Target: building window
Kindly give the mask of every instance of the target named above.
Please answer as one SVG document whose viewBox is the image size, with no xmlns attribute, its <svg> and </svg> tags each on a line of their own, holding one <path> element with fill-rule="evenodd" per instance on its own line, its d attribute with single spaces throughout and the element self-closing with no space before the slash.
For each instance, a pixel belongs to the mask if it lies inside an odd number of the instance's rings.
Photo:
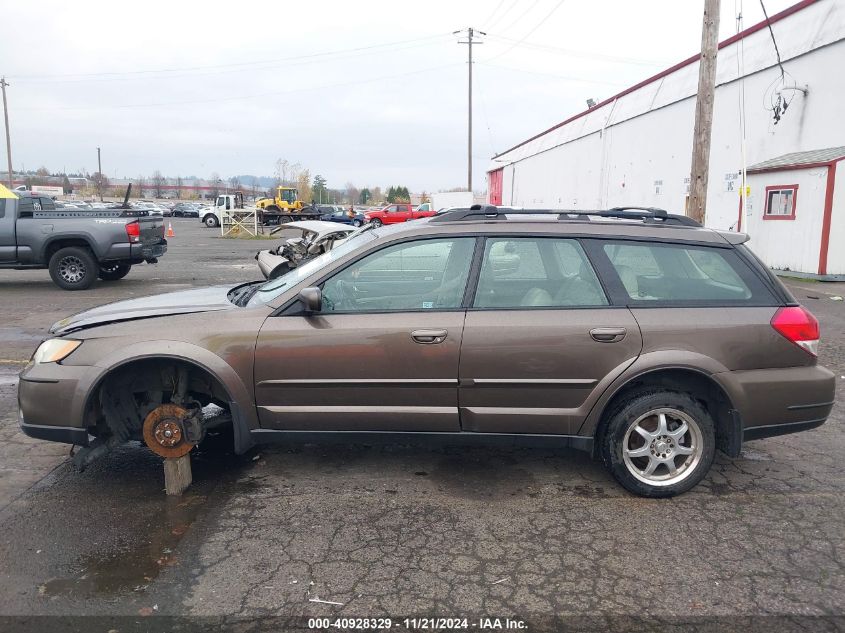
<svg viewBox="0 0 845 633">
<path fill-rule="evenodd" d="M 764 213 L 764 219 L 769 220 L 794 220 L 796 207 L 798 185 L 786 185 L 782 186 L 774 186 L 766 188 L 766 193 Z"/>
</svg>

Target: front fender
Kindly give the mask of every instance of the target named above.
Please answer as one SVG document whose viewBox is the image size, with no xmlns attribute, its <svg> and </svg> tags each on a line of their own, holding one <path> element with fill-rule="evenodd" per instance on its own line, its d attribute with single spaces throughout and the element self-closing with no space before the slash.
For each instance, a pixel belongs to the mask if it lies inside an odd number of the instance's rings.
<svg viewBox="0 0 845 633">
<path fill-rule="evenodd" d="M 188 342 L 165 340 L 154 340 L 134 343 L 116 350 L 98 360 L 78 383 L 73 401 L 71 414 L 73 419 L 82 420 L 89 402 L 107 375 L 125 365 L 139 360 L 167 358 L 186 362 L 206 371 L 220 383 L 227 393 L 230 403 L 233 403 L 232 412 L 236 438 L 243 432 L 248 436 L 250 430 L 258 428 L 258 419 L 252 389 L 247 386 L 233 367 L 222 358 L 209 350 Z"/>
</svg>

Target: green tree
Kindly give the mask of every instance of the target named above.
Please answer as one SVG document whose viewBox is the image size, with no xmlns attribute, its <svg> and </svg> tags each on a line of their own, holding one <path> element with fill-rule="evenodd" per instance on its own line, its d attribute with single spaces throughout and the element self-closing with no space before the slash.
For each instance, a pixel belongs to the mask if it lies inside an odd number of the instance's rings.
<svg viewBox="0 0 845 633">
<path fill-rule="evenodd" d="M 360 191 L 359 196 L 359 204 L 366 205 L 372 197 L 372 195 L 369 188 L 365 188 Z"/>
<path fill-rule="evenodd" d="M 327 182 L 325 178 L 319 174 L 315 175 L 312 187 L 312 201 L 320 203 L 328 200 L 328 191 L 326 186 Z"/>
</svg>

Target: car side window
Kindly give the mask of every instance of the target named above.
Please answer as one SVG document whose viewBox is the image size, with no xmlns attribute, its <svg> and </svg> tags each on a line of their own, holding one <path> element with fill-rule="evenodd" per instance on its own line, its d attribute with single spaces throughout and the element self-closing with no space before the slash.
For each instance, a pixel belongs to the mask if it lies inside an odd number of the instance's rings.
<svg viewBox="0 0 845 633">
<path fill-rule="evenodd" d="M 629 298 L 639 302 L 681 302 L 685 303 L 730 302 L 745 302 L 753 299 L 753 291 L 740 272 L 741 262 L 737 261 L 735 253 L 729 249 L 653 243 L 620 244 L 611 242 L 602 247 L 616 271 Z"/>
<path fill-rule="evenodd" d="M 358 260 L 325 282 L 323 286 L 323 312 L 359 312 L 436 310 L 460 308 L 467 283 L 476 238 L 460 238 L 419 240 L 391 246 Z"/>
<path fill-rule="evenodd" d="M 577 240 L 539 237 L 517 238 L 507 237 L 487 239 L 474 305 L 473 307 L 493 309 L 556 307 L 591 307 L 608 305 L 608 301 L 594 270 Z"/>
</svg>

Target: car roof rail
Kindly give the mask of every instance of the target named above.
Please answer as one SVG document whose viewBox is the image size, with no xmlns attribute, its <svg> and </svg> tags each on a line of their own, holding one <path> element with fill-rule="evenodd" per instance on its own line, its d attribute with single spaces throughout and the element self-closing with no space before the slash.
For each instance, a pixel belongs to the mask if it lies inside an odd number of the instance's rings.
<svg viewBox="0 0 845 633">
<path fill-rule="evenodd" d="M 433 217 L 431 222 L 450 222 L 480 220 L 507 220 L 509 216 L 531 216 L 544 215 L 557 216 L 557 220 L 568 221 L 586 220 L 591 222 L 591 218 L 611 218 L 629 220 L 640 220 L 645 223 L 652 224 L 697 227 L 703 226 L 693 219 L 687 216 L 668 213 L 666 210 L 653 207 L 622 206 L 601 210 L 555 209 L 517 209 L 506 207 L 499 207 L 492 205 L 474 205 L 468 208 L 460 208 L 448 210 Z"/>
</svg>

